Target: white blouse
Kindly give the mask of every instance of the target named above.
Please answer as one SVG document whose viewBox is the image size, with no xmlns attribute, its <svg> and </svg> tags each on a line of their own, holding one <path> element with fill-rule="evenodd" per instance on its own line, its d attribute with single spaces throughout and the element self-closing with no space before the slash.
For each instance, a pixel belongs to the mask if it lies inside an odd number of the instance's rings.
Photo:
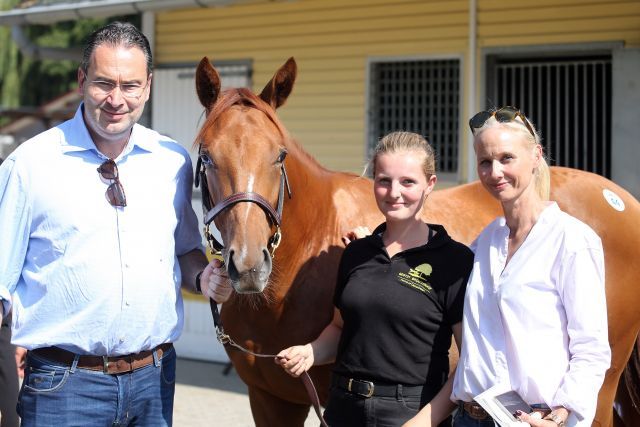
<svg viewBox="0 0 640 427">
<path fill-rule="evenodd" d="M 590 426 L 595 414 L 598 393 L 609 365 L 611 356 L 607 332 L 607 317 L 604 282 L 604 260 L 601 240 L 587 225 L 560 210 L 556 203 L 550 203 L 541 214 L 526 239 L 506 265 L 509 229 L 504 218 L 499 218 L 484 229 L 472 246 L 475 253 L 474 266 L 465 296 L 462 349 L 456 372 L 451 400 L 469 402 L 478 394 L 497 384 L 503 384 L 516 391 L 530 404 L 544 403 L 551 407 L 563 406 L 571 410 L 566 426 Z"/>
</svg>

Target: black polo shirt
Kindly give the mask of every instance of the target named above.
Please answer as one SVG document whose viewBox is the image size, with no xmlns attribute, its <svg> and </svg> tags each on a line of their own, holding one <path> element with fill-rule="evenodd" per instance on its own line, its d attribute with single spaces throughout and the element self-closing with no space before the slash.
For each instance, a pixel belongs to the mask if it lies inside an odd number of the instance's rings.
<svg viewBox="0 0 640 427">
<path fill-rule="evenodd" d="M 448 377 L 448 350 L 451 343 L 452 325 L 461 322 L 466 284 L 472 268 L 473 254 L 468 247 L 451 239 L 442 225 L 428 224 L 437 233 L 424 245 L 401 252 L 389 259 L 381 236 L 387 225 L 381 224 L 371 236 L 353 241 L 345 250 L 340 263 L 334 302 L 341 313 L 344 325 L 339 344 L 334 372 L 342 376 L 384 383 L 411 385 L 425 385 L 437 393 Z"/>
</svg>

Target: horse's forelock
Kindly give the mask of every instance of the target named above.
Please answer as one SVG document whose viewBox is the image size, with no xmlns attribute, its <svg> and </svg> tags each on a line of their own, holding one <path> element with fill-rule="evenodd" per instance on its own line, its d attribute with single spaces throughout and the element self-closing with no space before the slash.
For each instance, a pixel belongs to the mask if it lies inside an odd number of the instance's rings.
<svg viewBox="0 0 640 427">
<path fill-rule="evenodd" d="M 284 139 L 288 139 L 288 133 L 286 129 L 275 113 L 272 107 L 265 102 L 247 88 L 231 88 L 222 92 L 218 100 L 211 111 L 207 116 L 204 124 L 198 134 L 193 146 L 197 146 L 203 141 L 206 134 L 222 114 L 234 105 L 241 105 L 256 109 L 264 113 L 274 124 Z"/>
</svg>

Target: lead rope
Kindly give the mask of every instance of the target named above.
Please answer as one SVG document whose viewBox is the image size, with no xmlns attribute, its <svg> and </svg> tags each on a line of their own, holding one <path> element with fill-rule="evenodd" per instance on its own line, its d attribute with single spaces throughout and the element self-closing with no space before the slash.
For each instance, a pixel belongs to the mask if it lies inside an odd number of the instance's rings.
<svg viewBox="0 0 640 427">
<path fill-rule="evenodd" d="M 273 354 L 266 354 L 256 353 L 238 344 L 227 334 L 224 331 L 217 305 L 211 298 L 210 303 L 216 334 L 218 341 L 224 346 L 229 346 L 237 350 L 259 358 L 275 358 L 279 356 Z M 324 419 L 321 411 L 321 407 L 317 391 L 310 376 L 306 370 L 300 377 L 310 399 L 316 413 L 321 423 L 322 427 L 329 427 Z"/>
</svg>

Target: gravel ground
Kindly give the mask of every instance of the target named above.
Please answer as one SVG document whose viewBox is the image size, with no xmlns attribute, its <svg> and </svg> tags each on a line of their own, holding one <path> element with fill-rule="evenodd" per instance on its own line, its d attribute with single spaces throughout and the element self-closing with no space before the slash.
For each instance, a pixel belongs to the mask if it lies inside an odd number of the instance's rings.
<svg viewBox="0 0 640 427">
<path fill-rule="evenodd" d="M 227 376 L 223 374 L 227 365 L 179 358 L 177 364 L 177 378 L 173 419 L 175 427 L 196 427 L 201 426 L 214 427 L 249 427 L 254 426 L 250 409 L 246 386 L 232 368 Z M 312 408 L 304 427 L 319 427 L 319 421 Z"/>
</svg>

